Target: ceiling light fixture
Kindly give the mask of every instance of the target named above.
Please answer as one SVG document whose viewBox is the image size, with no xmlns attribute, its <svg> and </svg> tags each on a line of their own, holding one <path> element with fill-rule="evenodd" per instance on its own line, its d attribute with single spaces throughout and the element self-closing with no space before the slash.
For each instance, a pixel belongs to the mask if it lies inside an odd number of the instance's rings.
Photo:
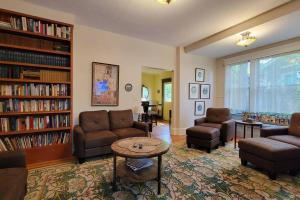
<svg viewBox="0 0 300 200">
<path fill-rule="evenodd" d="M 249 31 L 248 31 L 246 32 L 245 32 L 241 34 L 242 38 L 241 39 L 237 41 L 236 45 L 246 47 L 250 45 L 254 42 L 256 41 L 256 37 L 255 36 L 251 36 Z"/>
<path fill-rule="evenodd" d="M 175 0 L 155 0 L 159 3 L 162 4 L 169 4 Z"/>
</svg>

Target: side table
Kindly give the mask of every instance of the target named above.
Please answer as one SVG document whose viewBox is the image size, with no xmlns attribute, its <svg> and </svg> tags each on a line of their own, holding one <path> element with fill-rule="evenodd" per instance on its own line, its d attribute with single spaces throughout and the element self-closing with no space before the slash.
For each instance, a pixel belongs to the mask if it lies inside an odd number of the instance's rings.
<svg viewBox="0 0 300 200">
<path fill-rule="evenodd" d="M 243 120 L 236 120 L 235 123 L 235 128 L 234 143 L 234 148 L 236 148 L 236 144 L 237 132 L 237 125 L 243 125 L 243 135 L 245 139 L 246 135 L 246 126 L 250 126 L 251 128 L 251 138 L 253 138 L 253 128 L 256 127 L 262 128 L 263 124 L 264 123 L 258 122 L 252 122 L 252 123 L 241 121 Z"/>
</svg>

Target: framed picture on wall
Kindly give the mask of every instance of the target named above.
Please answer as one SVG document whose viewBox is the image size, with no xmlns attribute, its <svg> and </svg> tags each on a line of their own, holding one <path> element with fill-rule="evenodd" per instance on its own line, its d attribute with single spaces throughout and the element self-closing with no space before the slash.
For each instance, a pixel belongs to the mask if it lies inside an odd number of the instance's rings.
<svg viewBox="0 0 300 200">
<path fill-rule="evenodd" d="M 93 62 L 92 65 L 92 100 L 91 102 L 92 106 L 118 106 L 119 102 L 119 65 L 115 65 L 95 62 Z"/>
<path fill-rule="evenodd" d="M 205 101 L 196 101 L 195 104 L 195 116 L 201 116 L 205 114 Z"/>
<path fill-rule="evenodd" d="M 210 95 L 211 85 L 209 84 L 201 84 L 200 87 L 200 98 L 203 99 L 210 99 Z"/>
<path fill-rule="evenodd" d="M 204 82 L 205 80 L 205 69 L 200 68 L 196 68 L 195 71 L 195 81 L 198 82 Z"/>
<path fill-rule="evenodd" d="M 189 99 L 199 99 L 200 95 L 200 84 L 196 83 L 189 83 Z"/>
</svg>

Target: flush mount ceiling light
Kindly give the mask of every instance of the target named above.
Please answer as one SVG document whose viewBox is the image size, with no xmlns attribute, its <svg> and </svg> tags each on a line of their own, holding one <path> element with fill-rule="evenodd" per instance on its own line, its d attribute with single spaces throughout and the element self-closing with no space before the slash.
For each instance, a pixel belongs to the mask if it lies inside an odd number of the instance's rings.
<svg viewBox="0 0 300 200">
<path fill-rule="evenodd" d="M 241 34 L 242 38 L 241 39 L 237 41 L 236 45 L 246 47 L 250 45 L 254 42 L 256 41 L 256 37 L 255 36 L 251 36 L 249 31 L 247 32 L 245 32 Z"/>
<path fill-rule="evenodd" d="M 169 3 L 174 2 L 174 0 L 156 0 L 158 3 L 163 4 L 171 4 Z"/>
</svg>

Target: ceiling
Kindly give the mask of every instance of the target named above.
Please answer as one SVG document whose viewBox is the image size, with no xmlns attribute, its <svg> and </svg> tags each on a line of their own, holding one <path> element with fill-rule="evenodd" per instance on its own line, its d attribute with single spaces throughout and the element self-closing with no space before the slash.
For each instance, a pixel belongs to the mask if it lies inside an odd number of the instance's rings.
<svg viewBox="0 0 300 200">
<path fill-rule="evenodd" d="M 22 0 L 39 5 L 71 13 L 76 16 L 76 23 L 92 26 L 100 29 L 146 40 L 172 46 L 183 46 L 196 41 L 253 17 L 288 1 L 289 0 L 177 0 L 169 5 L 162 5 L 153 0 L 64 0 Z M 236 48 L 228 50 L 238 36 L 233 36 L 234 38 L 227 38 L 216 46 L 218 42 L 202 49 L 196 50 L 195 54 L 206 55 L 212 57 L 219 57 L 231 52 L 245 50 Z M 266 36 L 272 32 L 270 32 L 263 37 L 257 34 L 258 40 L 256 45 L 259 45 L 270 42 L 270 38 Z M 289 30 L 281 30 L 281 34 L 285 35 L 290 35 L 290 27 Z M 297 23 L 297 18 L 290 18 L 293 22 Z M 276 29 L 277 28 L 269 26 L 268 30 Z M 273 39 L 284 38 L 279 36 Z M 288 23 L 291 22 L 283 20 Z"/>
</svg>

